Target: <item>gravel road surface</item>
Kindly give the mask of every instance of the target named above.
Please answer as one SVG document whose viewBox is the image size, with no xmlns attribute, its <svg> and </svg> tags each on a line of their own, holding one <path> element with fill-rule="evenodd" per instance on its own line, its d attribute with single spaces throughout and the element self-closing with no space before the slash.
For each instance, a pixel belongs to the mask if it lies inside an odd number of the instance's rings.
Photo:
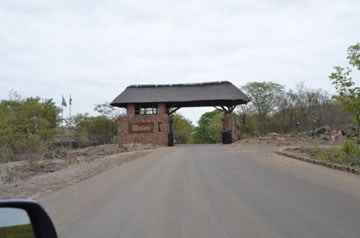
<svg viewBox="0 0 360 238">
<path fill-rule="evenodd" d="M 216 238 L 231 237 L 308 237 L 360 237 L 360 176 L 350 174 L 275 155 L 272 148 L 247 146 L 237 147 L 218 145 L 193 145 L 157 149 L 152 153 L 142 158 L 114 168 L 94 177 L 40 199 L 40 203 L 47 209 L 55 224 L 60 238 L 135 237 L 167 238 L 186 237 L 193 238 L 212 237 Z"/>
</svg>

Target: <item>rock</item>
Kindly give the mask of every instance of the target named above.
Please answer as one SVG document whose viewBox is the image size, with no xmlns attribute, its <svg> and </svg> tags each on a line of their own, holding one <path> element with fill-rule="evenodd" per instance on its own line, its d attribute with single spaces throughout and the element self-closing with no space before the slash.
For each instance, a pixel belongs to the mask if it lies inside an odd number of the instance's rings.
<svg viewBox="0 0 360 238">
<path fill-rule="evenodd" d="M 280 136 L 280 134 L 275 132 L 272 132 L 267 135 L 269 136 Z"/>
<path fill-rule="evenodd" d="M 344 135 L 344 136 L 349 137 L 355 136 L 357 128 L 352 126 L 348 126 L 350 127 L 347 127 L 342 130 Z"/>
<path fill-rule="evenodd" d="M 321 134 L 320 133 L 319 138 L 325 140 L 329 140 L 329 136 L 325 134 Z"/>
<path fill-rule="evenodd" d="M 326 126 L 321 127 L 314 130 L 313 130 L 311 134 L 313 135 L 311 136 L 317 136 L 319 137 L 321 136 L 323 138 L 323 136 L 320 135 L 325 135 L 328 136 L 329 136 L 331 131 L 331 128 L 330 127 L 326 125 Z"/>
<path fill-rule="evenodd" d="M 333 142 L 341 140 L 344 138 L 343 133 L 343 131 L 341 130 L 335 130 L 331 132 L 329 138 L 329 140 Z"/>
</svg>

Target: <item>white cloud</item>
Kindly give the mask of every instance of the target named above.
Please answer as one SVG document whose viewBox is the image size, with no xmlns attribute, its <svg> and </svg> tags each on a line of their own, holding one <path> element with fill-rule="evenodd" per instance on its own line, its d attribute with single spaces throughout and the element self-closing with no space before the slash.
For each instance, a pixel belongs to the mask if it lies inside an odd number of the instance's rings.
<svg viewBox="0 0 360 238">
<path fill-rule="evenodd" d="M 12 88 L 25 96 L 38 96 L 54 98 L 59 104 L 62 94 L 72 93 L 74 101 L 74 112 L 92 111 L 94 104 L 110 101 L 128 85 L 146 83 L 177 83 L 228 80 L 239 86 L 251 81 L 272 81 L 291 87 L 303 80 L 306 85 L 332 90 L 328 77 L 332 70 L 332 65 L 345 65 L 346 47 L 360 40 L 360 16 L 357 11 L 360 7 L 359 1 L 287 1 L 283 0 L 273 1 L 175 1 L 171 3 L 167 1 L 29 1 L 14 0 L 0 4 L 0 96 L 4 99 Z M 196 120 L 198 116 L 192 109 L 184 112 L 186 116 Z"/>
</svg>

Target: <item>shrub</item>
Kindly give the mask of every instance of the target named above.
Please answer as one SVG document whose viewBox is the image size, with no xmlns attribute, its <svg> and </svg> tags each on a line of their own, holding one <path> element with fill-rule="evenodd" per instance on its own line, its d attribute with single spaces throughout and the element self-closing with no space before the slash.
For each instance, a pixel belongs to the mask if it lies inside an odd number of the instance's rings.
<svg viewBox="0 0 360 238">
<path fill-rule="evenodd" d="M 6 174 L 4 178 L 4 180 L 6 183 L 10 183 L 14 181 L 20 176 L 19 172 L 17 172 L 17 171 L 13 169 L 7 168 L 6 170 Z"/>
<path fill-rule="evenodd" d="M 360 163 L 360 150 L 355 140 L 345 140 L 343 143 L 341 150 L 341 155 L 344 160 L 349 162 L 356 163 Z"/>
<path fill-rule="evenodd" d="M 81 147 L 85 147 L 91 145 L 109 144 L 115 142 L 117 133 L 117 128 L 116 121 L 112 119 L 107 118 L 103 116 L 99 116 L 93 117 L 86 114 L 77 114 L 73 119 L 73 123 L 75 131 L 76 139 L 79 143 Z"/>
<path fill-rule="evenodd" d="M 45 151 L 48 150 L 48 146 L 51 140 L 57 132 L 56 127 L 60 120 L 59 116 L 60 110 L 51 99 L 31 98 L 23 99 L 17 95 L 8 99 L 0 101 L 0 161 L 6 161 L 26 159 L 32 164 L 38 159 L 41 158 Z"/>
</svg>

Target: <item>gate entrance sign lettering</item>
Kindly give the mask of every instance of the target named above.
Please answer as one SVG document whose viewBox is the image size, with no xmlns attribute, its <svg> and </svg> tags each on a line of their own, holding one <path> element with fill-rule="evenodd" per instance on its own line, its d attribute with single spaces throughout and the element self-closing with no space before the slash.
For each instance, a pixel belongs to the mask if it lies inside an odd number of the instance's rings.
<svg viewBox="0 0 360 238">
<path fill-rule="evenodd" d="M 129 133 L 153 133 L 154 129 L 154 126 L 152 122 L 144 122 L 142 123 L 129 123 Z"/>
</svg>

